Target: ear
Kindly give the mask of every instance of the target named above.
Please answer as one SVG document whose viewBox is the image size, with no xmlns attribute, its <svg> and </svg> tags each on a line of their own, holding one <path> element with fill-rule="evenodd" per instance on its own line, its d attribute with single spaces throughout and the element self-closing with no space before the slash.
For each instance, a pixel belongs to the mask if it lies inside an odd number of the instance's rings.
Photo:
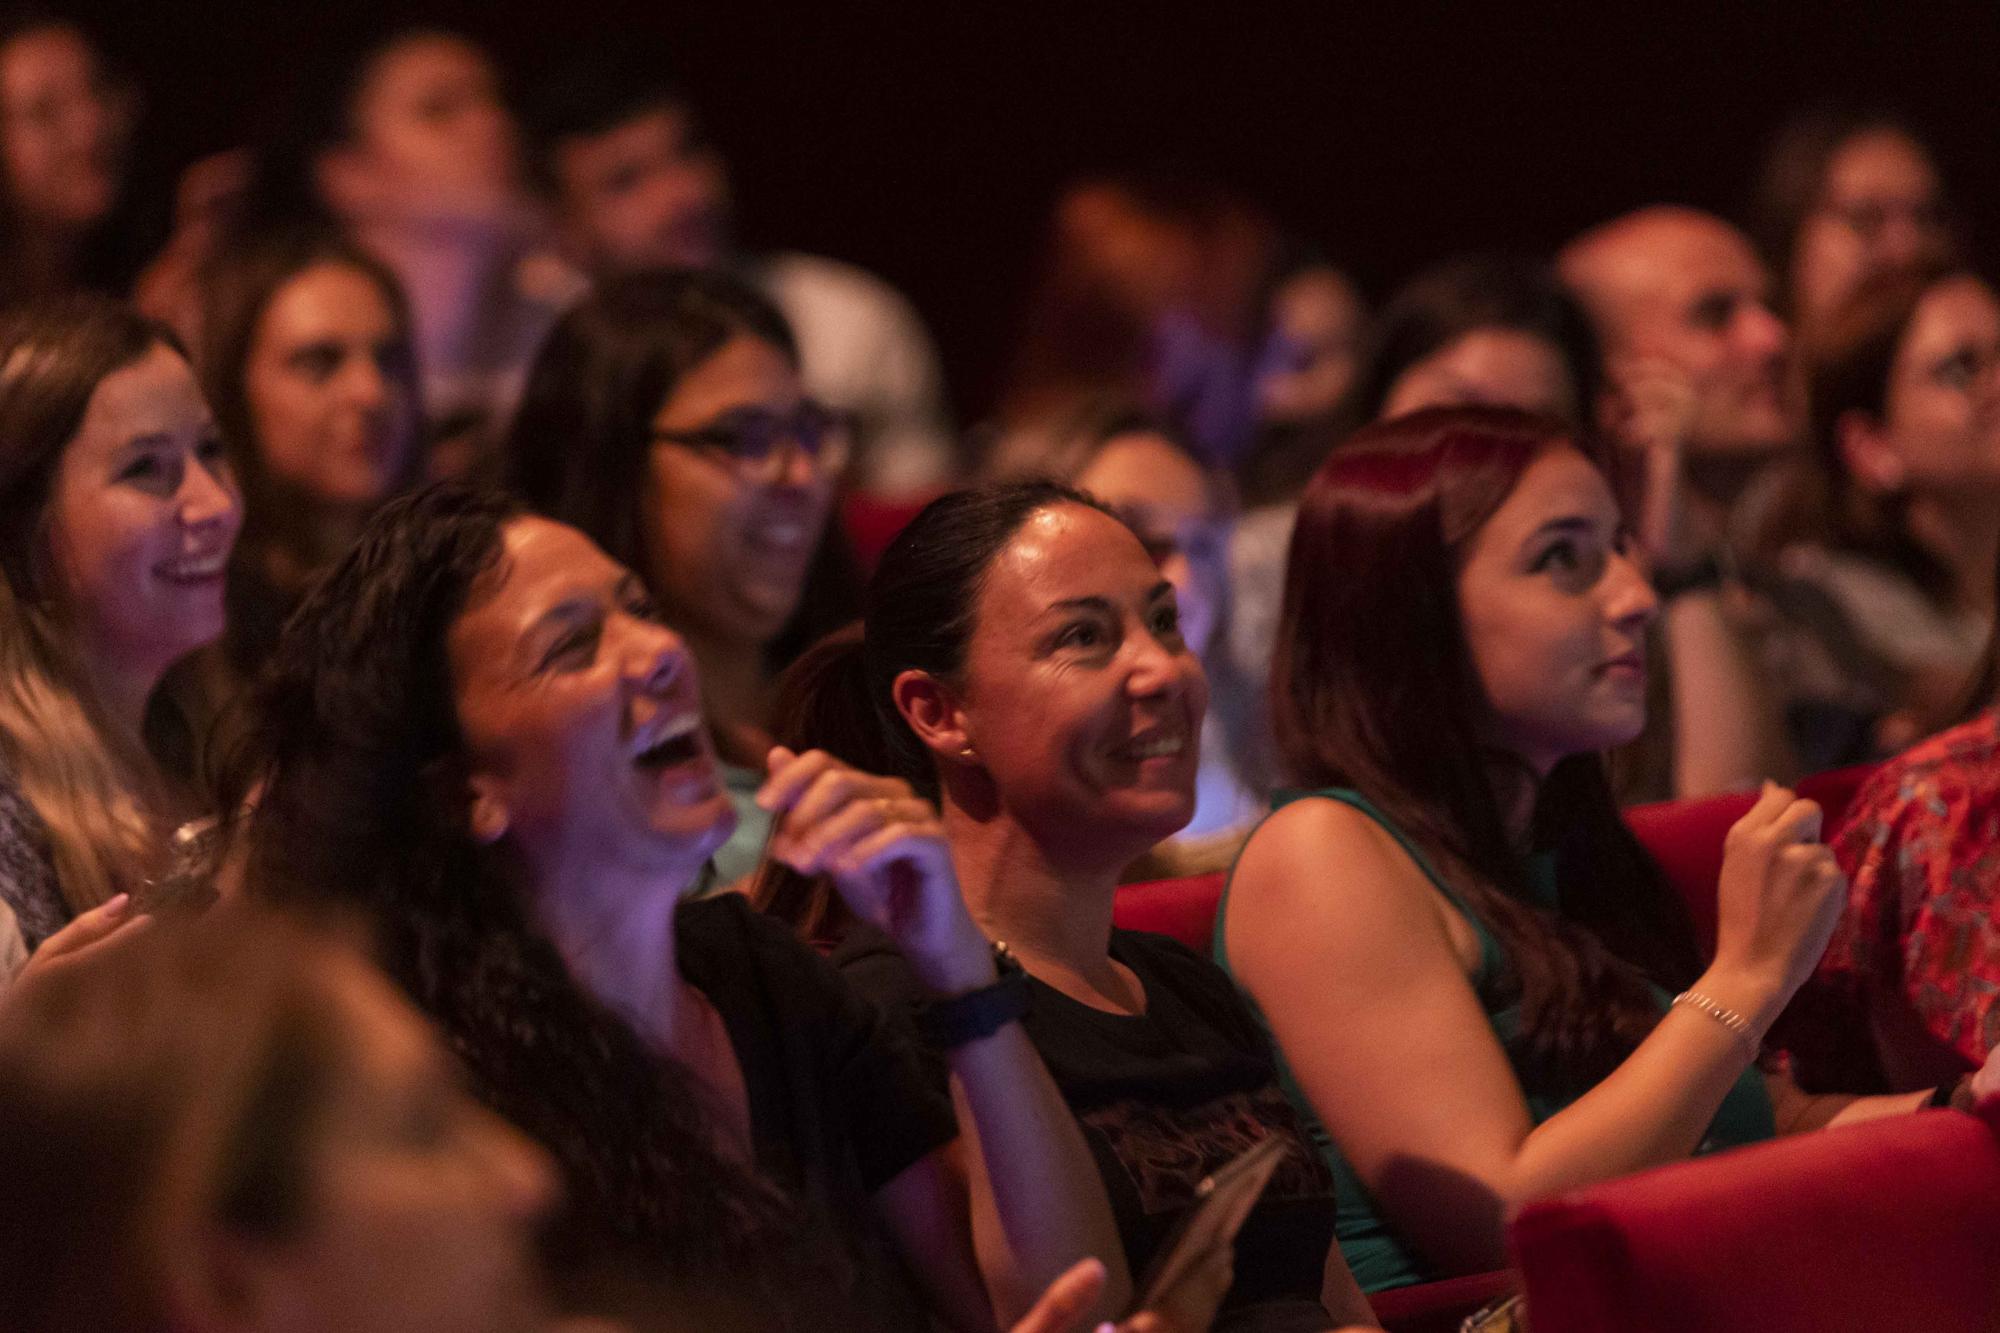
<svg viewBox="0 0 2000 1333">
<path fill-rule="evenodd" d="M 1879 422 L 1866 412 L 1854 410 L 1843 414 L 1835 423 L 1835 441 L 1841 458 L 1849 473 L 1863 489 L 1877 493 L 1889 493 L 1902 489 L 1907 479 L 1906 465 Z"/>
<path fill-rule="evenodd" d="M 476 775 L 467 780 L 466 788 L 469 799 L 468 824 L 473 837 L 482 844 L 490 845 L 498 842 L 507 832 L 511 822 L 511 810 L 497 780 L 484 775 Z"/>
<path fill-rule="evenodd" d="M 976 752 L 966 729 L 964 711 L 956 694 L 949 686 L 926 671 L 911 669 L 898 674 L 891 686 L 891 698 L 898 712 L 921 743 L 943 763 L 964 762 L 975 757 Z"/>
</svg>

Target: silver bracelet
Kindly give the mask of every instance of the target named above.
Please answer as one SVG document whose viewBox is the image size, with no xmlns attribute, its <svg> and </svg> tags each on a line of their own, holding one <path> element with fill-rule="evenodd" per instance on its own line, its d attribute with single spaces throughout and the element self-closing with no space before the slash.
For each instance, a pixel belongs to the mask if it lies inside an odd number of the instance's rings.
<svg viewBox="0 0 2000 1333">
<path fill-rule="evenodd" d="M 1751 1024 L 1743 1015 L 1721 1004 L 1710 996 L 1696 990 L 1687 990 L 1673 998 L 1672 1007 L 1684 1006 L 1702 1013 L 1713 1019 L 1727 1029 L 1740 1041 L 1753 1062 L 1761 1055 L 1761 1044 Z"/>
</svg>

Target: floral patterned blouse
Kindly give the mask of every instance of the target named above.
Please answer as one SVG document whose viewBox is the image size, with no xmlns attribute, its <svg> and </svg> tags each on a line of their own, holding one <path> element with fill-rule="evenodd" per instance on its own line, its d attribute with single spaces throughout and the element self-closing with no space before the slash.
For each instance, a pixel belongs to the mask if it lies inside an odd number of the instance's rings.
<svg viewBox="0 0 2000 1333">
<path fill-rule="evenodd" d="M 2000 1038 L 2000 920 L 1993 908 L 2000 895 L 2000 714 L 1990 710 L 1976 719 L 1933 736 L 1883 765 L 1860 789 L 1831 845 L 1850 880 L 1849 905 L 1821 963 L 1815 986 L 1860 1010 L 1882 995 L 1897 997 L 1928 1039 L 1976 1067 Z"/>
</svg>

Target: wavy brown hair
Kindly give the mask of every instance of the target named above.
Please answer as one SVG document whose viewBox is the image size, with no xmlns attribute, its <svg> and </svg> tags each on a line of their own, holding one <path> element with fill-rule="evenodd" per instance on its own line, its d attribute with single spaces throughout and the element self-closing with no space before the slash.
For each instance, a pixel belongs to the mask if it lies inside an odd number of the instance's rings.
<svg viewBox="0 0 2000 1333">
<path fill-rule="evenodd" d="M 1577 448 L 1603 466 L 1591 444 L 1560 423 L 1503 408 L 1428 409 L 1363 429 L 1337 448 L 1307 486 L 1292 543 L 1270 688 L 1275 733 L 1289 780 L 1302 788 L 1354 788 L 1430 857 L 1466 911 L 1497 937 L 1511 966 L 1485 1001 L 1521 1005 L 1523 1026 L 1509 1052 L 1529 1089 L 1575 1094 L 1608 1074 L 1651 1029 L 1661 1012 L 1653 987 L 1681 988 L 1699 971 L 1698 950 L 1684 909 L 1620 817 L 1599 755 L 1575 755 L 1560 762 L 1536 791 L 1530 848 L 1509 835 L 1500 787 L 1534 780 L 1515 757 L 1494 751 L 1482 711 L 1483 690 L 1464 635 L 1456 581 L 1474 539 L 1535 460 L 1553 448 Z M 1554 855 L 1560 910 L 1536 907 L 1528 891 L 1528 854 L 1536 849 Z"/>
</svg>

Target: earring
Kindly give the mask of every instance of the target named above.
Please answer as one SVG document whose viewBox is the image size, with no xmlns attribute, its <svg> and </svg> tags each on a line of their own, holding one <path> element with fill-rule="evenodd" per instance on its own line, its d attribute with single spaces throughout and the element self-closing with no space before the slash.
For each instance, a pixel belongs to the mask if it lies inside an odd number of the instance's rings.
<svg viewBox="0 0 2000 1333">
<path fill-rule="evenodd" d="M 975 749 L 970 745 L 966 745 L 960 749 L 958 753 L 960 757 L 969 759 L 975 757 Z"/>
</svg>

